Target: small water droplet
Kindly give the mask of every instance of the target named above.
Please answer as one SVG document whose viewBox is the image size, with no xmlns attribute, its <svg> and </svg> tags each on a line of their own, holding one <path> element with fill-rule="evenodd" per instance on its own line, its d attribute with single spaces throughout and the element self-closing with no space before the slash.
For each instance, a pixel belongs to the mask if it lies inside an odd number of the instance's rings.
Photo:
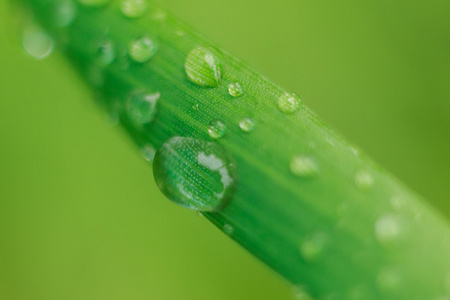
<svg viewBox="0 0 450 300">
<path fill-rule="evenodd" d="M 397 289 L 401 286 L 403 280 L 402 275 L 398 268 L 393 267 L 389 267 L 384 269 L 379 272 L 377 279 L 377 284 L 381 291 L 390 292 Z"/>
<path fill-rule="evenodd" d="M 298 95 L 294 93 L 290 94 L 291 93 L 285 93 L 278 98 L 277 105 L 278 109 L 282 112 L 286 114 L 292 114 L 298 111 L 302 105 L 302 101 Z"/>
<path fill-rule="evenodd" d="M 232 235 L 234 231 L 233 225 L 232 227 L 230 224 L 225 224 L 223 227 L 223 231 L 228 235 Z"/>
<path fill-rule="evenodd" d="M 55 3 L 54 14 L 54 24 L 59 27 L 63 27 L 68 26 L 73 23 L 76 17 L 77 12 L 77 8 L 75 4 L 72 0 L 61 0 Z"/>
<path fill-rule="evenodd" d="M 254 130 L 254 126 L 255 126 L 253 119 L 249 118 L 250 117 L 245 117 L 239 122 L 239 126 L 241 129 L 242 130 L 246 132 L 250 132 Z"/>
<path fill-rule="evenodd" d="M 367 171 L 364 170 L 357 172 L 355 176 L 355 183 L 359 189 L 368 189 L 372 187 L 374 181 L 372 175 Z"/>
<path fill-rule="evenodd" d="M 115 50 L 111 42 L 107 41 L 100 43 L 100 44 L 97 49 L 96 55 L 96 59 L 99 64 L 105 66 L 111 64 L 114 60 L 116 56 Z"/>
<path fill-rule="evenodd" d="M 216 87 L 219 83 L 221 79 L 223 66 L 223 60 L 220 54 L 216 50 L 209 48 L 198 47 L 191 51 L 188 56 L 185 63 L 185 70 L 189 80 L 198 85 L 204 87 Z"/>
<path fill-rule="evenodd" d="M 289 166 L 291 171 L 295 176 L 302 177 L 310 177 L 314 176 L 319 173 L 319 169 L 316 162 L 314 158 L 308 156 L 300 155 L 295 155 L 297 156 L 293 156 L 290 162 Z"/>
<path fill-rule="evenodd" d="M 86 6 L 95 7 L 97 7 L 102 6 L 111 1 L 109 0 L 77 0 L 82 4 Z"/>
<path fill-rule="evenodd" d="M 136 91 L 131 94 L 128 99 L 127 104 L 127 112 L 130 119 L 139 124 L 143 124 L 151 122 L 154 118 L 157 112 L 157 104 L 160 97 L 160 93 L 151 93 L 140 91 Z"/>
<path fill-rule="evenodd" d="M 223 137 L 225 134 L 227 129 L 225 124 L 221 121 L 219 120 L 215 120 L 211 122 L 208 129 L 208 132 L 211 138 L 216 139 Z"/>
<path fill-rule="evenodd" d="M 159 48 L 158 44 L 153 40 L 146 36 L 137 39 L 130 44 L 129 50 L 129 54 L 132 59 L 136 62 L 140 63 L 144 63 L 150 60 L 157 52 Z"/>
<path fill-rule="evenodd" d="M 313 299 L 305 289 L 304 287 L 297 285 L 292 287 L 292 292 L 295 300 L 313 300 Z"/>
<path fill-rule="evenodd" d="M 33 57 L 37 59 L 43 59 L 47 57 L 52 53 L 54 45 L 53 39 L 44 31 L 40 28 L 34 25 L 32 25 L 25 29 L 23 36 L 23 46 L 27 53 Z"/>
<path fill-rule="evenodd" d="M 192 138 L 174 137 L 168 141 L 157 150 L 153 166 L 154 176 L 157 184 L 160 189 L 169 199 L 178 204 L 195 210 L 206 211 L 217 211 L 224 207 L 231 198 L 234 192 L 235 182 L 234 168 L 227 154 L 220 146 L 215 143 Z"/>
<path fill-rule="evenodd" d="M 121 4 L 120 5 L 120 9 L 123 15 L 130 18 L 138 18 L 142 16 L 146 13 L 148 7 L 147 0 L 122 0 Z"/>
<path fill-rule="evenodd" d="M 162 22 L 166 21 L 167 17 L 167 12 L 164 10 L 160 8 L 157 8 L 152 12 L 151 17 L 152 19 L 158 22 Z"/>
<path fill-rule="evenodd" d="M 314 261 L 318 259 L 323 253 L 329 241 L 329 237 L 326 233 L 322 232 L 316 232 L 308 236 L 307 236 L 300 246 L 300 253 L 305 260 L 310 261 Z"/>
<path fill-rule="evenodd" d="M 243 96 L 244 90 L 242 86 L 239 82 L 233 82 L 228 85 L 228 90 L 230 95 L 235 98 Z"/>
<path fill-rule="evenodd" d="M 390 245 L 394 243 L 398 243 L 400 238 L 404 232 L 405 226 L 403 221 L 398 214 L 389 213 L 382 216 L 376 221 L 374 231 L 375 229 L 375 235 L 377 239 L 381 244 L 386 245 Z"/>
<path fill-rule="evenodd" d="M 148 144 L 145 144 L 141 149 L 141 154 L 144 159 L 150 162 L 153 162 L 156 152 L 156 151 L 152 145 Z"/>
</svg>

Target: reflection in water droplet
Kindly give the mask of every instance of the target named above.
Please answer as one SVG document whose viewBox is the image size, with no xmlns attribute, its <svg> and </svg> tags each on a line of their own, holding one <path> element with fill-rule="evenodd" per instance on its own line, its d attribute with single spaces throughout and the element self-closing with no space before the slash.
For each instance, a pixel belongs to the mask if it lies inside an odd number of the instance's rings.
<svg viewBox="0 0 450 300">
<path fill-rule="evenodd" d="M 233 194 L 235 185 L 234 172 L 234 168 L 226 152 L 218 145 L 214 143 L 191 138 L 178 137 L 174 137 L 167 142 L 157 150 L 154 162 L 154 174 L 156 182 L 161 191 L 171 200 L 178 204 L 195 210 L 206 211 L 217 211 L 224 207 L 231 198 Z"/>
<path fill-rule="evenodd" d="M 242 85 L 238 82 L 234 82 L 229 84 L 228 89 L 229 93 L 231 96 L 236 98 L 242 96 L 244 92 Z"/>
<path fill-rule="evenodd" d="M 293 93 L 292 94 L 286 93 L 285 93 L 278 98 L 277 105 L 278 109 L 282 112 L 286 114 L 292 114 L 296 112 L 301 108 L 302 102 L 297 94 Z"/>
<path fill-rule="evenodd" d="M 295 300 L 313 300 L 313 299 L 302 286 L 293 286 L 292 288 L 292 292 Z"/>
<path fill-rule="evenodd" d="M 45 32 L 40 28 L 36 26 L 31 26 L 26 28 L 23 35 L 23 46 L 27 53 L 33 57 L 37 59 L 43 59 L 49 56 L 53 50 L 54 44 L 53 39 Z"/>
<path fill-rule="evenodd" d="M 228 235 L 232 235 L 234 231 L 233 225 L 232 227 L 230 224 L 225 224 L 223 227 L 223 231 Z"/>
<path fill-rule="evenodd" d="M 123 0 L 120 4 L 120 9 L 123 15 L 130 18 L 138 18 L 144 15 L 145 14 L 148 7 L 147 0 Z"/>
<path fill-rule="evenodd" d="M 136 62 L 140 63 L 144 63 L 150 60 L 157 52 L 159 48 L 158 44 L 153 40 L 146 36 L 145 36 L 136 40 L 130 44 L 129 50 L 129 54 L 132 59 Z"/>
<path fill-rule="evenodd" d="M 225 125 L 222 121 L 218 120 L 215 120 L 210 123 L 208 130 L 209 136 L 215 139 L 217 139 L 223 137 L 225 134 L 227 129 Z"/>
<path fill-rule="evenodd" d="M 293 156 L 290 162 L 289 166 L 291 171 L 295 176 L 302 177 L 311 177 L 319 173 L 319 169 L 316 162 L 314 158 L 302 155 L 295 155 L 297 156 Z"/>
<path fill-rule="evenodd" d="M 151 122 L 154 118 L 157 112 L 157 104 L 160 97 L 160 93 L 150 93 L 138 91 L 131 94 L 127 102 L 127 112 L 130 119 L 139 124 L 143 124 Z"/>
<path fill-rule="evenodd" d="M 111 1 L 109 0 L 77 0 L 82 4 L 88 6 L 94 7 L 98 7 L 106 4 Z"/>
<path fill-rule="evenodd" d="M 367 171 L 362 170 L 364 171 L 359 171 L 355 176 L 355 183 L 359 189 L 368 189 L 372 187 L 374 181 L 372 175 Z"/>
<path fill-rule="evenodd" d="M 141 149 L 141 154 L 145 160 L 152 162 L 153 162 L 156 152 L 156 151 L 152 145 L 148 144 L 145 144 Z"/>
<path fill-rule="evenodd" d="M 71 0 L 61 0 L 55 3 L 54 14 L 54 22 L 56 26 L 63 27 L 67 26 L 71 24 L 72 24 L 75 19 L 77 13 L 77 9 L 75 3 Z"/>
<path fill-rule="evenodd" d="M 114 60 L 116 55 L 115 52 L 114 48 L 111 43 L 112 42 L 106 41 L 108 42 L 103 42 L 98 46 L 96 55 L 96 59 L 99 64 L 105 66 L 111 64 Z"/>
<path fill-rule="evenodd" d="M 246 117 L 239 122 L 239 126 L 241 129 L 242 130 L 246 132 L 250 132 L 254 130 L 254 126 L 255 126 L 253 119 Z"/>
<path fill-rule="evenodd" d="M 206 48 L 200 47 L 191 51 L 188 56 L 185 63 L 185 70 L 189 80 L 198 85 L 204 87 L 216 87 L 219 83 L 221 79 L 223 66 L 222 58 L 220 54 L 215 50 L 211 48 Z"/>
<path fill-rule="evenodd" d="M 375 226 L 375 235 L 377 239 L 381 244 L 388 245 L 395 243 L 398 243 L 401 236 L 404 232 L 404 223 L 400 217 L 396 214 L 390 213 L 391 214 L 386 214 L 382 216 L 376 221 Z"/>
<path fill-rule="evenodd" d="M 314 261 L 318 259 L 323 253 L 328 243 L 329 239 L 328 235 L 323 232 L 316 232 L 305 238 L 305 240 L 301 243 L 300 248 L 300 253 L 305 260 L 310 261 Z"/>
</svg>

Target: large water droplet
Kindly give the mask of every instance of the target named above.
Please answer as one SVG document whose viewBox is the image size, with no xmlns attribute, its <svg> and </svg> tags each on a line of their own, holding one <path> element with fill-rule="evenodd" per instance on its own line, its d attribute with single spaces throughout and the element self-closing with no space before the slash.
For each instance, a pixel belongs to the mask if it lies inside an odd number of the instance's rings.
<svg viewBox="0 0 450 300">
<path fill-rule="evenodd" d="M 219 83 L 221 79 L 223 66 L 222 57 L 217 51 L 211 48 L 206 48 L 200 47 L 191 51 L 188 56 L 185 63 L 185 70 L 190 81 L 200 86 L 205 87 L 216 87 Z"/>
<path fill-rule="evenodd" d="M 145 14 L 148 7 L 147 0 L 123 0 L 120 5 L 120 9 L 123 14 L 127 17 L 132 18 L 137 18 L 142 16 Z"/>
<path fill-rule="evenodd" d="M 129 54 L 132 59 L 136 62 L 140 63 L 144 63 L 150 60 L 157 52 L 159 48 L 158 43 L 155 41 L 146 36 L 142 36 L 144 37 L 139 38 L 131 43 L 129 49 Z"/>
<path fill-rule="evenodd" d="M 374 231 L 375 231 L 375 235 L 378 241 L 382 244 L 387 245 L 398 244 L 400 241 L 400 239 L 404 233 L 405 228 L 405 224 L 403 219 L 398 215 L 393 213 L 389 213 L 382 216 L 376 221 Z"/>
<path fill-rule="evenodd" d="M 103 42 L 98 46 L 96 55 L 96 59 L 99 64 L 105 66 L 111 64 L 114 60 L 116 56 L 115 50 L 111 42 L 107 41 L 108 42 Z"/>
<path fill-rule="evenodd" d="M 254 130 L 254 126 L 255 126 L 253 119 L 249 118 L 250 117 L 245 117 L 239 122 L 239 126 L 241 129 L 242 130 L 246 132 L 250 132 Z"/>
<path fill-rule="evenodd" d="M 55 3 L 54 14 L 54 24 L 60 27 L 64 27 L 70 25 L 75 19 L 77 13 L 77 9 L 75 3 L 71 0 L 61 0 Z"/>
<path fill-rule="evenodd" d="M 217 139 L 223 137 L 225 134 L 227 129 L 225 124 L 221 121 L 219 120 L 215 120 L 210 123 L 208 130 L 209 136 L 215 139 Z"/>
<path fill-rule="evenodd" d="M 323 232 L 316 232 L 305 238 L 305 240 L 301 243 L 300 248 L 300 253 L 305 260 L 310 261 L 314 261 L 321 257 L 329 241 L 329 238 L 327 234 Z"/>
<path fill-rule="evenodd" d="M 286 114 L 292 114 L 299 110 L 302 104 L 302 102 L 300 98 L 297 94 L 293 93 L 292 94 L 288 93 L 285 93 L 278 98 L 277 105 L 278 109 L 282 112 Z"/>
<path fill-rule="evenodd" d="M 154 118 L 157 112 L 157 104 L 160 97 L 160 93 L 150 93 L 138 91 L 131 94 L 128 99 L 126 109 L 127 107 L 127 113 L 131 120 L 139 124 L 143 124 L 151 122 Z"/>
<path fill-rule="evenodd" d="M 355 176 L 355 183 L 359 189 L 368 189 L 372 187 L 374 181 L 372 175 L 367 171 L 364 170 L 357 172 Z"/>
<path fill-rule="evenodd" d="M 50 55 L 53 49 L 54 45 L 53 39 L 44 31 L 40 28 L 36 26 L 31 26 L 26 28 L 23 35 L 23 46 L 27 53 L 33 57 L 37 59 L 43 59 Z"/>
<path fill-rule="evenodd" d="M 216 211 L 224 207 L 233 195 L 235 184 L 234 167 L 225 151 L 218 144 L 191 138 L 178 137 L 174 137 L 159 148 L 156 154 L 154 162 L 154 174 L 156 182 L 161 191 L 171 200 L 180 205 L 193 209 L 203 211 Z"/>
<path fill-rule="evenodd" d="M 295 155 L 297 156 L 293 156 L 290 162 L 289 166 L 291 171 L 295 176 L 302 177 L 311 177 L 319 173 L 319 169 L 316 162 L 314 158 L 302 155 Z"/>
<path fill-rule="evenodd" d="M 81 4 L 92 7 L 96 7 L 101 6 L 106 4 L 111 1 L 109 0 L 78 0 Z"/>
<path fill-rule="evenodd" d="M 239 82 L 232 82 L 234 83 L 230 83 L 228 87 L 229 94 L 233 97 L 237 98 L 242 96 L 244 92 L 244 90 L 242 86 Z"/>
</svg>

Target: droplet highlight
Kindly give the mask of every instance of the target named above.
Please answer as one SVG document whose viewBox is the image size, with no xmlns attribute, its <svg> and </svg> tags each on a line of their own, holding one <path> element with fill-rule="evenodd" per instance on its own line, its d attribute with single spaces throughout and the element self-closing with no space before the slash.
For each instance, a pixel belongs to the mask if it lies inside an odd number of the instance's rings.
<svg viewBox="0 0 450 300">
<path fill-rule="evenodd" d="M 129 118 L 133 121 L 138 124 L 143 124 L 151 122 L 155 118 L 157 111 L 157 107 L 158 101 L 160 97 L 160 93 L 150 93 L 138 91 L 131 94 L 128 99 L 126 107 Z"/>
<path fill-rule="evenodd" d="M 153 40 L 146 36 L 137 39 L 130 44 L 129 49 L 129 54 L 132 60 L 139 63 L 144 63 L 148 61 L 158 52 L 159 46 L 157 42 Z"/>
<path fill-rule="evenodd" d="M 217 211 L 223 208 L 232 197 L 234 192 L 236 182 L 234 166 L 224 149 L 215 143 L 192 138 L 178 137 L 174 137 L 168 141 L 158 149 L 155 157 L 153 170 L 156 182 L 160 190 L 172 201 L 182 206 L 201 211 Z"/>
<path fill-rule="evenodd" d="M 120 4 L 120 9 L 123 15 L 130 18 L 138 18 L 143 16 L 146 12 L 148 8 L 148 5 L 146 0 L 123 0 Z"/>
<path fill-rule="evenodd" d="M 278 109 L 282 112 L 286 114 L 292 114 L 298 111 L 302 105 L 302 102 L 300 98 L 297 94 L 293 93 L 285 93 L 278 98 L 277 105 Z"/>
<path fill-rule="evenodd" d="M 185 70 L 188 77 L 190 81 L 200 86 L 205 87 L 216 87 L 219 83 L 221 79 L 222 75 L 223 65 L 223 59 L 221 55 L 215 49 L 209 48 L 198 47 L 191 51 L 188 55 L 185 64 Z"/>
<path fill-rule="evenodd" d="M 317 164 L 314 158 L 308 156 L 302 155 L 296 155 L 291 158 L 291 160 L 289 166 L 290 170 L 292 174 L 298 177 L 312 177 L 318 174 L 319 173 L 319 169 Z"/>
<path fill-rule="evenodd" d="M 254 130 L 255 125 L 254 120 L 248 117 L 244 117 L 239 123 L 239 126 L 242 131 L 246 132 L 250 132 Z"/>
<path fill-rule="evenodd" d="M 398 244 L 403 234 L 404 234 L 405 226 L 403 219 L 401 219 L 399 215 L 393 213 L 389 213 L 380 217 L 375 223 L 375 227 L 374 229 L 376 238 L 381 244 L 386 245 Z"/>
<path fill-rule="evenodd" d="M 26 52 L 33 57 L 38 60 L 43 59 L 47 57 L 52 53 L 54 46 L 54 42 L 52 38 L 44 31 L 40 28 L 34 25 L 25 29 L 23 36 L 23 46 Z"/>
<path fill-rule="evenodd" d="M 216 139 L 220 138 L 224 136 L 227 130 L 226 126 L 222 121 L 218 120 L 214 120 L 209 124 L 208 133 L 211 138 Z"/>
<path fill-rule="evenodd" d="M 239 82 L 233 82 L 228 85 L 228 90 L 230 95 L 235 98 L 240 97 L 244 94 L 244 90 L 242 86 Z"/>
</svg>

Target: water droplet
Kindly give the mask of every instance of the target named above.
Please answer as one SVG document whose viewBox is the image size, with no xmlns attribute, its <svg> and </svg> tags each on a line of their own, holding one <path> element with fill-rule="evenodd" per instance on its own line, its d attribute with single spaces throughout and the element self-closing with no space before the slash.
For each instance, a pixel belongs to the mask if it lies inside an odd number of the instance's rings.
<svg viewBox="0 0 450 300">
<path fill-rule="evenodd" d="M 96 59 L 99 64 L 105 66 L 110 64 L 114 61 L 116 54 L 111 42 L 107 41 L 108 42 L 103 42 L 98 46 L 96 55 Z"/>
<path fill-rule="evenodd" d="M 228 235 L 232 235 L 234 231 L 233 225 L 232 227 L 230 224 L 225 224 L 223 227 L 223 231 Z"/>
<path fill-rule="evenodd" d="M 225 134 L 227 129 L 225 124 L 221 121 L 219 120 L 215 120 L 211 122 L 208 129 L 208 132 L 211 138 L 216 139 L 223 137 Z"/>
<path fill-rule="evenodd" d="M 228 87 L 229 94 L 233 97 L 237 98 L 242 96 L 244 92 L 244 90 L 242 86 L 239 82 L 232 82 L 234 83 L 230 83 Z"/>
<path fill-rule="evenodd" d="M 148 161 L 153 162 L 156 152 L 156 151 L 152 145 L 148 144 L 145 144 L 141 149 L 141 154 L 144 159 Z"/>
<path fill-rule="evenodd" d="M 43 59 L 50 55 L 53 49 L 54 45 L 53 39 L 45 32 L 40 28 L 36 26 L 31 26 L 26 28 L 23 35 L 23 46 L 27 53 L 33 57 L 37 59 Z"/>
<path fill-rule="evenodd" d="M 359 171 L 355 176 L 355 183 L 359 189 L 368 189 L 372 187 L 374 181 L 372 175 L 367 171 Z"/>
<path fill-rule="evenodd" d="M 216 87 L 219 83 L 221 79 L 223 66 L 222 58 L 220 54 L 215 50 L 211 48 L 198 47 L 190 52 L 186 60 L 185 65 L 185 70 L 190 81 L 200 86 L 205 87 Z"/>
<path fill-rule="evenodd" d="M 167 12 L 164 10 L 160 8 L 157 8 L 152 12 L 151 17 L 152 19 L 158 22 L 162 22 L 166 21 L 167 17 Z"/>
<path fill-rule="evenodd" d="M 242 130 L 246 132 L 250 132 L 254 130 L 254 126 L 255 126 L 253 119 L 249 118 L 250 117 L 245 117 L 239 122 L 239 126 L 241 129 Z"/>
<path fill-rule="evenodd" d="M 54 22 L 56 26 L 63 27 L 67 26 L 71 24 L 72 24 L 75 19 L 77 13 L 77 9 L 75 3 L 71 0 L 63 0 L 56 2 L 54 10 Z"/>
<path fill-rule="evenodd" d="M 309 261 L 313 261 L 318 259 L 323 253 L 328 243 L 329 239 L 328 235 L 323 232 L 316 232 L 305 238 L 305 240 L 301 243 L 300 248 L 300 253 L 305 260 Z"/>
<path fill-rule="evenodd" d="M 80 3 L 86 6 L 94 7 L 98 7 L 106 4 L 111 1 L 109 0 L 78 0 Z"/>
<path fill-rule="evenodd" d="M 123 15 L 130 18 L 138 18 L 144 15 L 145 14 L 148 7 L 147 0 L 123 0 L 120 5 L 120 9 Z"/>
<path fill-rule="evenodd" d="M 319 169 L 316 162 L 314 158 L 302 155 L 297 155 L 292 157 L 291 161 L 289 166 L 291 171 L 295 176 L 302 177 L 310 177 L 314 176 L 319 173 Z"/>
<path fill-rule="evenodd" d="M 394 243 L 398 243 L 400 238 L 404 232 L 405 224 L 398 214 L 389 213 L 382 216 L 376 221 L 374 231 L 375 229 L 375 235 L 377 239 L 381 244 L 386 245 L 390 245 Z"/>
<path fill-rule="evenodd" d="M 160 93 L 150 93 L 138 91 L 131 94 L 127 102 L 127 112 L 130 119 L 139 124 L 143 124 L 151 122 L 154 118 L 157 112 L 157 104 L 160 97 Z"/>
<path fill-rule="evenodd" d="M 285 93 L 278 98 L 277 105 L 278 109 L 282 112 L 286 114 L 292 114 L 296 112 L 301 108 L 302 102 L 300 98 L 297 94 L 293 93 L 291 94 L 289 93 Z"/>
<path fill-rule="evenodd" d="M 150 60 L 157 52 L 159 48 L 158 44 L 153 40 L 146 36 L 142 36 L 144 37 L 139 38 L 133 42 L 131 44 L 129 48 L 129 54 L 131 58 L 135 61 L 139 63 L 144 63 Z"/>
<path fill-rule="evenodd" d="M 389 267 L 384 269 L 379 272 L 377 279 L 377 284 L 380 289 L 384 291 L 389 292 L 397 289 L 401 286 L 403 278 L 401 273 L 398 269 L 393 267 Z"/>
<path fill-rule="evenodd" d="M 305 289 L 304 287 L 300 286 L 293 286 L 292 288 L 292 292 L 295 300 L 313 300 L 313 299 Z"/>
<path fill-rule="evenodd" d="M 233 195 L 235 185 L 234 172 L 234 167 L 225 151 L 216 143 L 204 141 L 192 138 L 174 137 L 159 148 L 156 154 L 154 162 L 154 176 L 157 184 L 160 189 L 169 199 L 178 204 L 195 210 L 206 211 L 217 211 L 224 207 Z"/>
</svg>

